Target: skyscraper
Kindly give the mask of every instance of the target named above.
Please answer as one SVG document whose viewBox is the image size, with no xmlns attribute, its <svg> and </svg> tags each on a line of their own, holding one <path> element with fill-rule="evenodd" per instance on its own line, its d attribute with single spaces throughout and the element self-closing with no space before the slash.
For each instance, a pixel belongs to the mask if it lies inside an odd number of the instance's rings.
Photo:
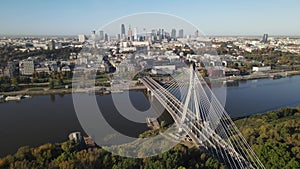
<svg viewBox="0 0 300 169">
<path fill-rule="evenodd" d="M 99 31 L 100 36 L 100 40 L 104 40 L 104 31 L 100 30 L 102 31 Z"/>
<path fill-rule="evenodd" d="M 132 31 L 130 26 L 128 29 L 128 40 L 131 41 L 132 41 L 133 37 Z"/>
<path fill-rule="evenodd" d="M 134 41 L 138 41 L 138 31 L 136 27 L 133 29 L 133 39 Z"/>
<path fill-rule="evenodd" d="M 195 32 L 195 36 L 196 38 L 199 37 L 199 30 L 198 30 Z"/>
<path fill-rule="evenodd" d="M 176 37 L 176 29 L 172 29 L 171 34 L 171 38 L 175 39 Z"/>
<path fill-rule="evenodd" d="M 121 26 L 121 38 L 125 38 L 126 35 L 125 30 L 125 25 L 123 23 Z"/>
<path fill-rule="evenodd" d="M 264 43 L 268 43 L 268 34 L 264 34 L 263 37 L 262 42 Z"/>
<path fill-rule="evenodd" d="M 184 33 L 183 29 L 180 29 L 179 32 L 178 38 L 183 38 L 184 37 Z"/>
<path fill-rule="evenodd" d="M 105 41 L 109 41 L 109 38 L 107 33 L 105 33 L 104 39 Z"/>
<path fill-rule="evenodd" d="M 94 40 L 96 39 L 96 31 L 94 29 L 91 33 L 91 39 Z"/>
</svg>

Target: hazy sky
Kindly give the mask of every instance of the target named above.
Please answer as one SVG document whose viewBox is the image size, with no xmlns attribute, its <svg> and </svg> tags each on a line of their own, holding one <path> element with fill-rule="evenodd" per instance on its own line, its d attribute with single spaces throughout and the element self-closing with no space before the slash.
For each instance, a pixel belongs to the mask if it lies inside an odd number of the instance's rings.
<svg viewBox="0 0 300 169">
<path fill-rule="evenodd" d="M 97 30 L 107 23 L 120 17 L 136 13 L 145 12 L 160 12 L 167 13 L 178 16 L 187 20 L 192 23 L 204 33 L 210 35 L 260 35 L 266 33 L 273 35 L 300 35 L 300 24 L 299 20 L 300 16 L 300 0 L 204 0 L 114 0 L 19 0 L 2 0 L 0 3 L 0 34 L 37 35 L 75 35 L 83 33 L 90 34 L 90 30 Z"/>
</svg>

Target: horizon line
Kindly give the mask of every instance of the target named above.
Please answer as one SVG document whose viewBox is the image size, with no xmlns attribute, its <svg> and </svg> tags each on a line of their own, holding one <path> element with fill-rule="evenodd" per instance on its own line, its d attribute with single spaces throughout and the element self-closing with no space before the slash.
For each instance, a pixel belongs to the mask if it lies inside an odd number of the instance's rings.
<svg viewBox="0 0 300 169">
<path fill-rule="evenodd" d="M 264 35 L 264 34 L 268 34 L 269 37 L 300 37 L 300 35 L 296 35 L 278 34 L 273 34 L 263 33 L 259 35 L 249 34 L 250 35 L 245 34 L 235 35 L 223 34 L 225 35 L 217 34 L 207 34 L 203 36 L 205 37 L 260 37 Z M 79 35 L 85 35 L 89 36 L 89 34 L 80 33 L 78 34 L 44 34 L 0 34 L 1 37 L 10 36 L 27 37 L 25 36 L 30 37 L 30 36 L 33 37 L 41 36 L 48 37 L 70 37 L 74 36 L 75 37 Z M 112 38 L 115 35 L 111 35 Z M 193 35 L 191 34 L 186 34 L 189 35 Z"/>
</svg>

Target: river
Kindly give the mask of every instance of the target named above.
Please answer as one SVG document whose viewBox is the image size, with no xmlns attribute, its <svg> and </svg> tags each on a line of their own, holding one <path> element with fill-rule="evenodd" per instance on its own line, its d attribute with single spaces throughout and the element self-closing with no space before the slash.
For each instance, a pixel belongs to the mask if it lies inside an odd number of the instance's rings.
<svg viewBox="0 0 300 169">
<path fill-rule="evenodd" d="M 74 108 L 72 99 L 72 95 L 47 95 L 45 96 L 35 96 L 29 99 L 24 99 L 19 102 L 12 102 L 0 103 L 0 157 L 8 154 L 15 153 L 19 147 L 27 145 L 35 147 L 45 143 L 51 143 L 62 142 L 68 139 L 68 133 L 75 131 L 79 131 L 84 132 L 78 121 Z M 290 107 L 300 105 L 300 76 L 294 76 L 285 78 L 273 80 L 269 79 L 264 79 L 245 81 L 240 82 L 236 85 L 225 88 L 227 92 L 226 104 L 225 108 L 231 117 L 242 117 L 277 109 L 283 107 Z M 150 106 L 143 91 L 130 91 L 130 99 L 138 110 L 147 110 Z M 97 96 L 97 102 L 105 105 L 106 108 L 101 111 L 109 117 L 109 114 L 117 111 L 112 102 L 111 95 Z M 136 132 L 141 132 L 147 129 L 145 123 L 141 128 Z M 119 120 L 116 118 L 116 125 L 118 125 Z M 119 96 L 121 96 L 129 93 L 125 92 Z M 221 90 L 225 89 L 219 88 Z"/>
</svg>

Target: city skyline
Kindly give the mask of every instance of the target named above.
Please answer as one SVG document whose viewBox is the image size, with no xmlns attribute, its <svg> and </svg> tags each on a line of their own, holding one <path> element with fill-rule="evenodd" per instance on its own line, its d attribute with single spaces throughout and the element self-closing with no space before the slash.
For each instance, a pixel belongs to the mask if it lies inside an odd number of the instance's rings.
<svg viewBox="0 0 300 169">
<path fill-rule="evenodd" d="M 0 13 L 5 14 L 0 20 L 0 111 L 3 112 L 0 121 L 0 145 L 5 145 L 0 152 L 0 168 L 146 168 L 238 168 L 264 169 L 269 168 L 300 168 L 298 129 L 300 125 L 300 37 L 294 4 L 283 2 L 241 2 L 230 0 L 226 2 L 166 1 L 121 1 L 113 0 L 109 2 L 79 2 L 67 0 L 61 2 L 29 0 L 25 3 L 14 1 L 0 4 Z"/>
<path fill-rule="evenodd" d="M 294 0 L 284 1 L 263 1 L 265 2 L 255 1 L 247 2 L 234 0 L 223 2 L 217 0 L 210 2 L 189 1 L 189 2 L 176 1 L 168 2 L 153 1 L 149 2 L 132 1 L 130 4 L 126 2 L 116 0 L 99 2 L 95 1 L 81 2 L 71 3 L 71 1 L 66 1 L 62 2 L 54 1 L 43 2 L 34 0 L 23 1 L 13 0 L 11 1 L 1 2 L 0 9 L 2 17 L 0 21 L 1 26 L 0 31 L 0 35 L 66 35 L 89 34 L 91 30 L 98 30 L 107 23 L 122 17 L 137 13 L 150 12 L 166 13 L 180 17 L 194 24 L 201 31 L 208 35 L 224 35 L 228 36 L 251 35 L 260 35 L 266 33 L 270 35 L 277 35 L 300 36 L 300 31 L 297 29 L 300 25 L 296 20 L 300 13 L 297 9 L 300 3 Z"/>
</svg>

